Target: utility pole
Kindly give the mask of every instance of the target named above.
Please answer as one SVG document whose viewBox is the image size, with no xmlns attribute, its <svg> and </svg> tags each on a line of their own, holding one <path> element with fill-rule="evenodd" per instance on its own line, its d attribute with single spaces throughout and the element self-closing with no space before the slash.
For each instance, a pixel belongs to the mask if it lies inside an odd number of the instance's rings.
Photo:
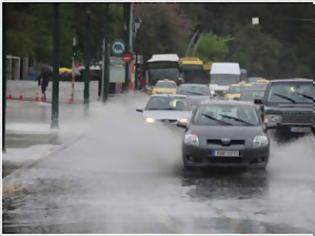
<svg viewBox="0 0 315 236">
<path fill-rule="evenodd" d="M 54 3 L 53 8 L 53 87 L 52 94 L 53 92 L 52 99 L 52 113 L 51 120 L 52 118 L 51 128 L 58 128 L 59 126 L 58 122 L 59 110 L 59 3 Z"/>
<path fill-rule="evenodd" d="M 108 98 L 109 84 L 109 69 L 110 61 L 109 42 L 108 17 L 109 3 L 107 3 L 106 6 L 105 10 L 104 29 L 104 36 L 102 48 L 103 49 L 102 54 L 103 54 L 102 73 L 102 102 L 106 102 L 107 98 Z"/>
<path fill-rule="evenodd" d="M 90 46 L 91 42 L 90 37 L 91 39 L 90 33 L 91 35 L 90 28 L 90 18 L 91 12 L 89 11 L 86 12 L 85 21 L 85 35 L 84 54 L 84 64 L 85 68 L 84 73 L 84 100 L 85 110 L 86 114 L 87 114 L 89 106 L 89 83 L 90 77 Z"/>
<path fill-rule="evenodd" d="M 130 49 L 130 19 L 131 3 L 124 3 L 123 8 L 124 6 L 124 17 L 125 25 L 124 23 L 125 35 L 124 35 L 126 46 L 125 44 L 126 49 L 124 49 L 128 52 Z M 124 90 L 127 90 L 128 86 L 129 78 L 129 63 L 125 63 L 125 79 Z"/>
<path fill-rule="evenodd" d="M 3 46 L 2 55 L 2 81 L 3 79 L 2 88 L 2 151 L 5 152 L 6 150 L 6 146 L 5 148 L 6 142 L 5 143 L 6 127 L 6 28 L 5 24 L 3 28 L 2 43 L 2 48 Z M 2 22 L 6 22 L 5 19 L 6 19 L 7 9 L 5 2 L 3 5 L 3 15 Z"/>
</svg>

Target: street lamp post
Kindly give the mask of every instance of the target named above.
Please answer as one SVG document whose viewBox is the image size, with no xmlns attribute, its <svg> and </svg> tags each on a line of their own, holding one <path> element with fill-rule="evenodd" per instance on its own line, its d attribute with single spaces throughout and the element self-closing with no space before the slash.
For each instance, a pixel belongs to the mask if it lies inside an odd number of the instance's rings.
<svg viewBox="0 0 315 236">
<path fill-rule="evenodd" d="M 84 73 L 84 100 L 85 110 L 85 114 L 87 114 L 89 105 L 89 94 L 90 66 L 90 46 L 91 42 L 90 37 L 91 32 L 90 31 L 90 18 L 91 12 L 89 11 L 86 12 L 85 21 L 85 36 L 84 55 L 84 64 L 85 68 Z"/>
<path fill-rule="evenodd" d="M 59 107 L 59 3 L 54 3 L 53 10 L 53 81 L 52 102 L 52 113 L 51 120 L 52 118 L 51 128 L 58 128 L 59 124 L 58 125 Z"/>
<path fill-rule="evenodd" d="M 139 54 L 138 46 L 139 45 L 134 45 L 135 52 L 136 56 L 135 65 L 135 90 L 137 90 L 138 86 L 138 63 L 139 59 L 138 52 Z M 137 33 L 140 28 L 142 21 L 139 17 L 135 19 L 133 23 L 134 33 L 134 40 L 135 44 L 137 43 Z"/>
</svg>

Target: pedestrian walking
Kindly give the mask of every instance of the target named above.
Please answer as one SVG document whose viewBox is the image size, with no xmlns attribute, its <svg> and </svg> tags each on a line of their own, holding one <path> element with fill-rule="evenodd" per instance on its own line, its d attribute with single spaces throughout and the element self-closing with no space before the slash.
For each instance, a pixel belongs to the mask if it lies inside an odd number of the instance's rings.
<svg viewBox="0 0 315 236">
<path fill-rule="evenodd" d="M 46 90 L 49 84 L 49 80 L 52 78 L 53 74 L 52 70 L 50 69 L 44 69 L 46 70 L 42 70 L 40 74 L 36 79 L 37 82 L 38 80 L 38 86 L 41 86 L 41 90 L 43 99 L 42 100 L 46 101 Z"/>
</svg>

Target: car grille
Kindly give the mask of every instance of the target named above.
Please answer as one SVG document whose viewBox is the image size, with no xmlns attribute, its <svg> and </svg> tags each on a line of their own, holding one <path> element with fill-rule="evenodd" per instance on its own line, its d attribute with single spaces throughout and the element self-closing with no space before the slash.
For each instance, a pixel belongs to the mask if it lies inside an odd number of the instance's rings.
<svg viewBox="0 0 315 236">
<path fill-rule="evenodd" d="M 165 123 L 175 123 L 178 121 L 175 119 L 162 119 L 161 121 Z"/>
<path fill-rule="evenodd" d="M 208 159 L 208 161 L 212 163 L 241 163 L 243 160 L 243 158 L 239 157 L 217 157 L 213 158 L 214 157 Z"/>
<path fill-rule="evenodd" d="M 224 146 L 239 145 L 245 145 L 245 140 L 230 140 L 230 142 L 228 143 L 223 142 L 221 139 L 207 139 L 207 144 L 218 145 Z"/>
<path fill-rule="evenodd" d="M 313 117 L 311 112 L 306 112 L 302 113 L 303 112 L 299 113 L 283 113 L 282 115 L 282 119 L 281 123 L 288 124 L 292 123 L 293 124 L 312 124 L 314 117 Z"/>
</svg>

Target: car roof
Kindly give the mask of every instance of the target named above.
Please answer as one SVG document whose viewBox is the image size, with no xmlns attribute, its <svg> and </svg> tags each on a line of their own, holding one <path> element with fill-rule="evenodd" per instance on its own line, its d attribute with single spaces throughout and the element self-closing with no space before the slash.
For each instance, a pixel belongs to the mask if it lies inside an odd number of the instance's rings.
<svg viewBox="0 0 315 236">
<path fill-rule="evenodd" d="M 227 105 L 244 106 L 248 106 L 255 107 L 255 106 L 252 102 L 244 101 L 227 100 L 207 100 L 202 102 L 201 101 L 200 105 Z"/>
<path fill-rule="evenodd" d="M 235 74 L 240 75 L 240 68 L 239 63 L 227 62 L 216 62 L 212 63 L 210 74 Z"/>
<path fill-rule="evenodd" d="M 313 80 L 312 79 L 302 78 L 292 78 L 288 79 L 283 79 L 271 80 L 270 83 L 278 83 L 293 82 L 313 82 Z"/>
<path fill-rule="evenodd" d="M 154 95 L 149 96 L 152 97 L 168 97 L 173 98 L 171 97 L 176 98 L 186 98 L 188 97 L 184 95 L 174 94 L 156 94 Z"/>
<path fill-rule="evenodd" d="M 167 79 L 161 79 L 159 80 L 155 83 L 162 82 L 166 82 L 175 83 L 175 81 Z"/>
<path fill-rule="evenodd" d="M 178 62 L 179 60 L 179 58 L 177 54 L 170 53 L 168 54 L 153 54 L 152 57 L 146 62 L 152 62 L 167 61 L 171 61 Z"/>
<path fill-rule="evenodd" d="M 200 86 L 204 87 L 208 87 L 208 84 L 193 83 L 185 83 L 183 84 L 182 84 L 178 87 L 185 86 L 199 86 L 202 87 Z"/>
</svg>

